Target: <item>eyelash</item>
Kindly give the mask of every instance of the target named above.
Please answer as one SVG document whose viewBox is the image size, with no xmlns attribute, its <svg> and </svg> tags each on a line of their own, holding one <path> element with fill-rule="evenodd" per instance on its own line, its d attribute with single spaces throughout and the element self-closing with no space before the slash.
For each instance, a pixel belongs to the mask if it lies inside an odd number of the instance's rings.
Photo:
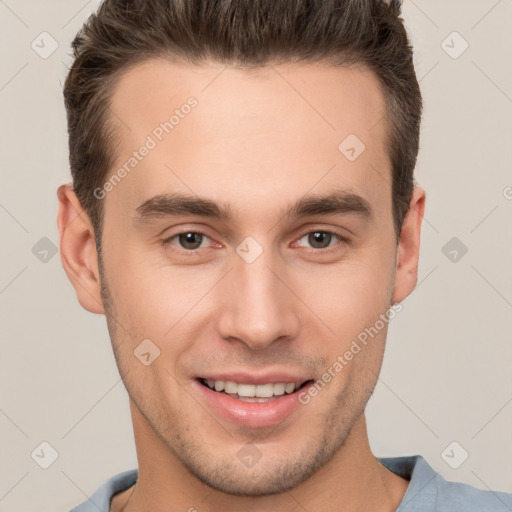
<svg viewBox="0 0 512 512">
<path fill-rule="evenodd" d="M 332 235 L 338 239 L 338 243 L 331 245 L 326 248 L 311 248 L 313 247 L 306 248 L 307 252 L 312 253 L 316 253 L 329 254 L 338 250 L 339 249 L 338 244 L 347 244 L 351 241 L 346 237 L 338 233 L 332 231 L 317 229 L 319 230 L 312 230 L 304 232 L 297 240 L 300 240 L 309 234 L 318 233 L 328 234 Z M 185 230 L 180 232 L 176 233 L 162 241 L 162 246 L 167 247 L 173 245 L 172 241 L 181 235 L 190 233 L 197 234 L 212 240 L 207 234 L 200 231 Z M 173 250 L 191 255 L 195 255 L 201 250 L 199 249 L 189 250 L 179 247 Z"/>
</svg>

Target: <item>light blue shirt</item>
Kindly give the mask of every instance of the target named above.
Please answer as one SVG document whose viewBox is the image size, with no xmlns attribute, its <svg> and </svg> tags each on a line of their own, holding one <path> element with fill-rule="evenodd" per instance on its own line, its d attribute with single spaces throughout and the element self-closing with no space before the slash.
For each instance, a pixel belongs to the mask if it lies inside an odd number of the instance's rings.
<svg viewBox="0 0 512 512">
<path fill-rule="evenodd" d="M 396 512 L 512 512 L 512 494 L 487 490 L 481 490 L 463 483 L 448 482 L 431 467 L 421 455 L 391 458 L 378 458 L 379 462 L 396 474 L 410 481 L 408 488 Z M 111 477 L 89 499 L 69 512 L 110 512 L 110 501 L 114 495 L 127 489 L 136 482 L 138 473 L 136 468 Z"/>
</svg>

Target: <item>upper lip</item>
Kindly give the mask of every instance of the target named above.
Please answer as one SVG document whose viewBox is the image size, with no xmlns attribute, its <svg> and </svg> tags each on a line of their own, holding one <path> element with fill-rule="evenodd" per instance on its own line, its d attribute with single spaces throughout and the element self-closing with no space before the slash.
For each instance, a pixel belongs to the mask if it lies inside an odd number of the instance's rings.
<svg viewBox="0 0 512 512">
<path fill-rule="evenodd" d="M 259 385 L 259 384 L 276 383 L 297 383 L 301 385 L 312 378 L 310 377 L 304 377 L 303 375 L 278 372 L 259 374 L 240 372 L 231 372 L 227 373 L 203 374 L 197 377 L 200 379 L 222 381 L 229 381 L 237 383 Z"/>
</svg>

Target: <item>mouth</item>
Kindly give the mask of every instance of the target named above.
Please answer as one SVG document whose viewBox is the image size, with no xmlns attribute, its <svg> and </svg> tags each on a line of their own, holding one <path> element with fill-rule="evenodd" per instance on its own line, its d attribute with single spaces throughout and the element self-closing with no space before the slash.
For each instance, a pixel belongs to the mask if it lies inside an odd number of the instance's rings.
<svg viewBox="0 0 512 512">
<path fill-rule="evenodd" d="M 266 403 L 278 400 L 284 397 L 297 394 L 304 388 L 313 382 L 313 379 L 290 382 L 282 382 L 250 383 L 238 382 L 227 380 L 219 380 L 203 378 L 197 378 L 198 382 L 203 386 L 214 392 L 242 402 L 262 403 Z"/>
<path fill-rule="evenodd" d="M 196 375 L 192 380 L 192 387 L 199 401 L 210 414 L 227 423 L 250 428 L 262 428 L 275 426 L 290 418 L 285 425 L 289 425 L 295 421 L 300 421 L 306 411 L 300 400 L 301 393 L 307 392 L 307 388 L 314 385 L 314 379 L 297 373 L 293 374 L 285 371 L 272 371 L 268 370 L 257 374 L 252 372 L 234 371 L 223 373 Z"/>
</svg>

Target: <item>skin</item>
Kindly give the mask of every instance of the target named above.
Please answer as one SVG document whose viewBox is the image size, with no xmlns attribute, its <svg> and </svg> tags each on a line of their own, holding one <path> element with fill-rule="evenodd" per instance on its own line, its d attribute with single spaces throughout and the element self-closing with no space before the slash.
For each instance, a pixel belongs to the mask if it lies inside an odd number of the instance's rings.
<svg viewBox="0 0 512 512">
<path fill-rule="evenodd" d="M 120 141 L 115 169 L 122 165 L 160 122 L 193 95 L 199 103 L 104 199 L 103 268 L 100 274 L 92 226 L 69 184 L 58 188 L 61 261 L 83 308 L 106 317 L 117 363 L 129 395 L 140 474 L 135 486 L 115 496 L 111 505 L 114 512 L 189 510 L 211 511 L 312 510 L 350 510 L 395 511 L 409 483 L 380 465 L 369 448 L 364 409 L 376 383 L 384 352 L 387 324 L 308 405 L 301 406 L 276 427 L 244 427 L 227 421 L 208 410 L 192 386 L 192 378 L 210 371 L 288 371 L 318 379 L 363 331 L 393 304 L 404 300 L 416 286 L 421 224 L 425 202 L 425 190 L 416 187 L 397 243 L 393 227 L 390 164 L 385 145 L 384 98 L 373 73 L 363 68 L 331 68 L 321 64 L 282 64 L 248 72 L 212 62 L 197 67 L 153 59 L 127 70 L 114 90 L 112 109 L 122 121 L 115 121 Z M 189 193 L 230 205 L 234 217 L 228 221 L 189 215 L 137 220 L 136 208 L 154 195 L 173 192 Z M 282 215 L 284 210 L 307 193 L 328 193 L 341 187 L 367 199 L 374 213 L 370 219 L 353 213 L 290 218 Z M 176 237 L 166 247 L 160 242 L 182 231 L 206 233 L 201 247 L 191 256 Z M 339 143 L 352 132 L 366 144 L 366 150 L 352 163 L 338 149 Z M 235 250 L 246 236 L 252 236 L 264 250 L 253 263 L 247 264 Z M 132 354 L 142 340 L 148 338 L 160 349 L 160 356 L 147 367 Z M 248 442 L 254 443 L 262 457 L 252 468 L 241 463 L 236 454 Z M 322 248 L 313 247 L 308 232 L 329 231 L 349 238 L 347 243 L 335 237 Z"/>
</svg>

